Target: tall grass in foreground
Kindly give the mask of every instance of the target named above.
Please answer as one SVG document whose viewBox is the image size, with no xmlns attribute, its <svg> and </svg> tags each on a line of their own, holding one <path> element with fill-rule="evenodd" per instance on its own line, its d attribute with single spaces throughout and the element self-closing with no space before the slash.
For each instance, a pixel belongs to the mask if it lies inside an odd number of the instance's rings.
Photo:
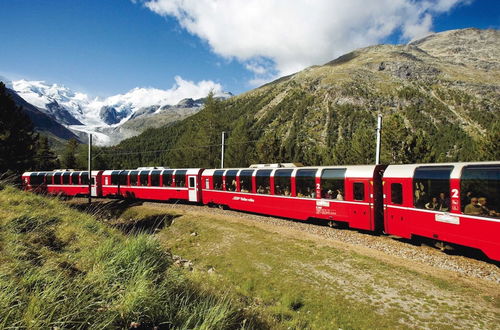
<svg viewBox="0 0 500 330">
<path fill-rule="evenodd" d="M 171 257 L 152 236 L 144 235 L 127 236 L 98 222 L 91 216 L 70 209 L 60 204 L 57 200 L 22 192 L 5 185 L 0 190 L 0 328 L 92 328 L 99 329 L 113 327 L 128 328 L 132 322 L 140 323 L 142 327 L 219 329 L 245 327 L 244 317 L 229 301 L 201 292 L 189 283 L 177 269 L 170 268 Z"/>
</svg>

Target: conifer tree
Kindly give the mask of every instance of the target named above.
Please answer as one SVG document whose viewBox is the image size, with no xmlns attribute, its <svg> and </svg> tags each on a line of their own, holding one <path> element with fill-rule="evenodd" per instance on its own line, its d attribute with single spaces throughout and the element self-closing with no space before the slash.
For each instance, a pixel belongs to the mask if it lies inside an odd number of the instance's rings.
<svg viewBox="0 0 500 330">
<path fill-rule="evenodd" d="M 40 136 L 37 144 L 35 162 L 36 160 L 36 166 L 35 166 L 37 170 L 52 170 L 56 168 L 60 167 L 60 165 L 56 155 L 52 151 L 49 145 L 48 138 L 44 136 Z"/>
<path fill-rule="evenodd" d="M 26 170 L 31 169 L 34 165 L 34 160 L 36 144 L 38 137 L 28 116 L 22 111 L 21 107 L 18 107 L 8 93 L 4 84 L 0 81 L 0 173 L 11 171 L 17 173 L 21 173 Z"/>
<path fill-rule="evenodd" d="M 76 153 L 78 148 L 78 142 L 76 139 L 72 138 L 72 139 L 68 140 L 64 152 L 62 156 L 62 166 L 65 168 L 69 169 L 73 169 L 77 167 Z"/>
</svg>

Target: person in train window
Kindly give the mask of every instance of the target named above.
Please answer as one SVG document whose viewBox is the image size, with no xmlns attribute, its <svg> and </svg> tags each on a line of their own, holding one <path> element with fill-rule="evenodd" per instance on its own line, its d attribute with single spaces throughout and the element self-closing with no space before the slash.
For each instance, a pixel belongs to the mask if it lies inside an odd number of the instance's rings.
<svg viewBox="0 0 500 330">
<path fill-rule="evenodd" d="M 339 189 L 335 190 L 337 191 L 337 194 L 336 199 L 342 201 L 344 200 L 344 198 L 341 190 Z"/>
<path fill-rule="evenodd" d="M 425 208 L 427 209 L 434 210 L 439 210 L 440 205 L 439 205 L 437 197 L 432 197 L 431 201 L 425 204 Z"/>
<path fill-rule="evenodd" d="M 478 203 L 480 206 L 482 210 L 482 214 L 485 215 L 497 217 L 500 216 L 500 213 L 499 213 L 494 210 L 489 209 L 486 205 L 487 205 L 487 201 L 486 197 L 481 197 L 479 198 L 478 199 Z"/>
<path fill-rule="evenodd" d="M 423 208 L 425 205 L 425 200 L 427 199 L 427 195 L 424 189 L 425 189 L 424 185 L 420 182 L 421 183 L 415 183 L 415 193 L 414 191 L 415 199 L 415 206 L 419 208 Z"/>
<path fill-rule="evenodd" d="M 442 211 L 448 211 L 449 209 L 450 201 L 449 203 L 449 198 L 447 198 L 444 192 L 441 192 L 439 195 L 439 201 L 438 199 L 439 206 L 439 210 Z"/>
<path fill-rule="evenodd" d="M 284 191 L 284 195 L 286 196 L 290 196 L 290 191 L 288 187 L 286 187 Z"/>
<path fill-rule="evenodd" d="M 482 207 L 479 205 L 477 197 L 472 197 L 471 199 L 471 203 L 466 206 L 464 212 L 465 214 L 472 215 L 482 215 L 483 211 Z"/>
</svg>

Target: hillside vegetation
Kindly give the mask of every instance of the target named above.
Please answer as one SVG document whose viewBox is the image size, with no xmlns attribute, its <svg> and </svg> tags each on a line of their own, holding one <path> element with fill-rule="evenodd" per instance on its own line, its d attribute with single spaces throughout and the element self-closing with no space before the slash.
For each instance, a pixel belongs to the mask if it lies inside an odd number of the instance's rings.
<svg viewBox="0 0 500 330">
<path fill-rule="evenodd" d="M 246 166 L 251 163 L 284 162 L 301 162 L 305 164 L 353 164 L 374 163 L 376 117 L 380 113 L 384 120 L 382 158 L 383 163 L 436 162 L 482 160 L 495 160 L 500 158 L 500 53 L 500 30 L 465 29 L 438 33 L 406 45 L 379 45 L 357 50 L 321 66 L 314 66 L 225 101 L 209 99 L 204 110 L 176 124 L 146 131 L 141 135 L 124 141 L 115 147 L 102 150 L 107 167 L 126 168 L 149 165 L 218 167 L 221 131 L 228 131 L 226 166 Z"/>
<path fill-rule="evenodd" d="M 125 234 L 96 220 L 93 216 L 79 212 L 61 204 L 58 200 L 21 192 L 11 187 L 2 187 L 0 189 L 0 328 L 59 329 L 66 328 L 94 329 L 140 327 L 223 329 L 253 326 L 229 300 L 218 298 L 200 290 L 189 282 L 178 269 L 172 268 L 172 257 L 153 236 L 145 234 Z"/>
</svg>

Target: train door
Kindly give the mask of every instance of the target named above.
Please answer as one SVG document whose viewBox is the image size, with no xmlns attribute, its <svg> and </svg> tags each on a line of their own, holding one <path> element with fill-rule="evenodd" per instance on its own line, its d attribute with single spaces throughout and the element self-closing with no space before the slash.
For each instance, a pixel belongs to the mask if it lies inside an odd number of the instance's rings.
<svg viewBox="0 0 500 330">
<path fill-rule="evenodd" d="M 411 238 L 410 223 L 409 213 L 403 205 L 406 203 L 407 194 L 404 179 L 394 179 L 384 179 L 384 205 L 385 227 L 385 233 L 407 238 Z"/>
<path fill-rule="evenodd" d="M 92 173 L 91 178 L 91 196 L 93 197 L 97 197 L 97 174 Z"/>
<path fill-rule="evenodd" d="M 189 197 L 189 201 L 194 202 L 198 202 L 199 200 L 198 195 L 199 197 L 198 190 L 199 192 L 198 187 L 197 176 L 195 175 L 188 175 L 188 187 Z"/>
</svg>

